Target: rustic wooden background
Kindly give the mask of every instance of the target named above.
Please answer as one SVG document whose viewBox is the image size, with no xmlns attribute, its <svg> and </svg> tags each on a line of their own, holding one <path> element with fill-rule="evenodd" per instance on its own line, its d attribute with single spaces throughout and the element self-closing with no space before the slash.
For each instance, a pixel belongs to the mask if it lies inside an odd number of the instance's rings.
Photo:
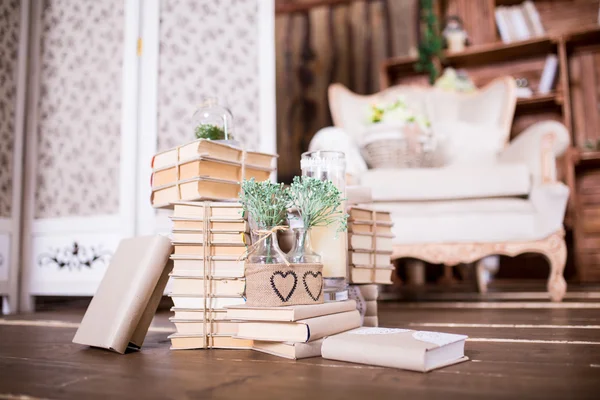
<svg viewBox="0 0 600 400">
<path fill-rule="evenodd" d="M 277 0 L 276 11 L 277 144 L 279 156 L 278 181 L 290 182 L 294 175 L 300 175 L 300 154 L 307 150 L 311 138 L 319 129 L 331 125 L 331 118 L 327 102 L 327 88 L 331 83 L 340 82 L 356 92 L 364 94 L 373 93 L 379 90 L 379 67 L 385 58 L 397 56 L 416 55 L 417 35 L 418 0 L 342 0 L 296 1 Z"/>
</svg>

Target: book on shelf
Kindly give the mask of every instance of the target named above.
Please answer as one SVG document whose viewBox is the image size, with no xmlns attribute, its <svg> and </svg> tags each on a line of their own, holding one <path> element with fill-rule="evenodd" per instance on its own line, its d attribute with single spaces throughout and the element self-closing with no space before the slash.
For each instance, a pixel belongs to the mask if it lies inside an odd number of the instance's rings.
<svg viewBox="0 0 600 400">
<path fill-rule="evenodd" d="M 173 203 L 173 218 L 178 219 L 182 219 L 203 220 L 206 212 L 211 220 L 215 220 L 222 221 L 227 220 L 240 221 L 244 219 L 244 215 L 242 207 L 239 202 L 202 202 L 181 201 Z M 205 207 L 207 207 L 208 211 L 205 211 Z"/>
<path fill-rule="evenodd" d="M 217 220 L 212 220 L 207 224 L 208 230 L 215 233 L 222 232 L 249 232 L 249 226 L 246 220 L 227 220 L 223 221 Z M 199 219 L 195 220 L 185 218 L 171 217 L 173 227 L 173 231 L 204 231 L 205 227 L 204 221 Z"/>
<path fill-rule="evenodd" d="M 204 177 L 200 177 L 180 182 L 176 184 L 161 187 L 153 189 L 151 200 L 152 206 L 156 208 L 162 208 L 171 207 L 172 203 L 182 200 L 190 201 L 209 200 L 234 201 L 238 199 L 238 195 L 241 188 L 239 182 L 229 181 Z"/>
<path fill-rule="evenodd" d="M 380 251 L 391 252 L 393 247 L 393 238 L 390 236 L 385 236 L 365 235 L 349 233 L 348 236 L 348 245 L 349 249 L 354 250 L 375 250 Z"/>
<path fill-rule="evenodd" d="M 351 185 L 346 187 L 346 204 L 350 206 L 354 205 L 363 204 L 368 204 L 373 202 L 372 193 L 372 188 L 365 186 Z"/>
<path fill-rule="evenodd" d="M 528 30 L 527 24 L 526 24 L 524 16 L 523 11 L 520 6 L 514 6 L 510 8 L 510 14 L 512 23 L 515 29 L 516 40 L 527 40 L 532 36 Z"/>
<path fill-rule="evenodd" d="M 321 354 L 321 347 L 324 339 L 320 339 L 311 342 L 305 343 L 279 342 L 257 341 L 253 341 L 253 345 L 252 349 L 258 351 L 285 358 L 294 360 L 315 357 L 319 357 Z"/>
<path fill-rule="evenodd" d="M 392 272 L 394 269 L 393 265 L 386 268 L 364 268 L 353 266 L 351 266 L 350 271 L 350 283 L 355 284 L 371 283 L 382 284 L 392 284 L 391 277 Z"/>
<path fill-rule="evenodd" d="M 88 307 L 81 323 L 73 339 L 74 343 L 104 348 L 123 354 L 128 347 L 141 348 L 151 322 L 155 314 L 165 289 L 171 267 L 168 259 L 172 249 L 169 239 L 159 235 L 140 237 L 122 240 L 112 257 L 109 265 Z"/>
<path fill-rule="evenodd" d="M 202 257 L 209 256 L 223 256 L 240 257 L 245 253 L 246 247 L 242 245 L 212 245 L 204 249 L 203 245 L 198 244 L 178 243 L 174 243 L 174 255 L 182 255 Z"/>
<path fill-rule="evenodd" d="M 175 274 L 171 273 L 171 293 L 176 294 L 183 294 L 197 296 L 204 296 L 205 292 L 213 296 L 221 296 L 225 297 L 232 296 L 241 296 L 244 294 L 245 284 L 245 279 L 215 279 L 205 280 L 199 277 L 179 276 Z"/>
<path fill-rule="evenodd" d="M 181 146 L 157 153 L 152 159 L 151 166 L 154 170 L 167 167 L 201 156 L 210 157 L 226 161 L 237 162 L 241 162 L 243 153 L 242 149 L 218 142 L 205 139 L 199 139 Z"/>
<path fill-rule="evenodd" d="M 238 326 L 238 334 L 234 337 L 256 340 L 282 342 L 310 342 L 331 335 L 355 328 L 361 326 L 361 320 L 358 310 L 344 312 L 305 319 L 292 322 L 255 322 L 249 321 Z"/>
<path fill-rule="evenodd" d="M 556 75 L 558 67 L 558 60 L 557 56 L 553 54 L 549 54 L 546 59 L 538 87 L 538 93 L 542 94 L 546 94 L 550 93 L 553 87 L 554 82 Z"/>
<path fill-rule="evenodd" d="M 174 313 L 172 318 L 177 319 L 183 320 L 198 321 L 204 321 L 206 313 L 206 319 L 215 321 L 228 320 L 226 310 L 222 309 L 213 310 L 197 309 L 179 308 L 173 307 L 169 310 Z"/>
<path fill-rule="evenodd" d="M 253 321 L 292 322 L 327 315 L 352 311 L 356 309 L 356 304 L 354 300 L 348 300 L 346 301 L 332 302 L 310 305 L 302 305 L 275 307 L 253 307 L 245 305 L 227 307 L 227 317 L 232 320 Z"/>
<path fill-rule="evenodd" d="M 184 256 L 172 255 L 173 265 L 172 274 L 181 277 L 203 277 L 205 266 L 207 269 L 206 274 L 214 278 L 239 278 L 244 276 L 244 261 L 236 259 L 238 257 L 223 257 L 223 259 L 214 259 L 217 257 L 210 258 L 206 260 L 206 265 L 202 257 L 190 258 Z"/>
<path fill-rule="evenodd" d="M 510 32 L 506 13 L 504 13 L 504 7 L 500 6 L 495 9 L 495 15 L 496 25 L 502 41 L 504 43 L 509 43 L 514 40 L 510 37 Z"/>
<path fill-rule="evenodd" d="M 175 308 L 196 309 L 223 309 L 229 306 L 244 304 L 245 300 L 242 296 L 230 297 L 206 297 L 186 295 L 169 294 L 169 296 L 172 300 Z"/>
<path fill-rule="evenodd" d="M 464 355 L 464 347 L 467 336 L 461 335 L 419 331 L 404 329 L 365 327 L 327 337 L 324 341 L 321 349 L 323 358 L 340 361 L 425 372 L 438 368 L 468 360 Z"/>
<path fill-rule="evenodd" d="M 378 316 L 365 316 L 363 319 L 363 325 L 361 326 L 368 327 L 378 327 Z"/>
<path fill-rule="evenodd" d="M 200 231 L 191 231 L 173 230 L 172 235 L 172 242 L 175 244 L 202 244 L 206 235 L 211 246 L 218 245 L 222 246 L 237 245 L 246 245 L 246 243 L 250 243 L 249 235 L 245 232 L 229 233 L 224 233 L 212 232 L 208 234 Z"/>
<path fill-rule="evenodd" d="M 391 263 L 391 252 L 376 252 L 361 250 L 351 250 L 348 254 L 348 264 L 350 265 L 368 267 L 378 267 L 376 268 L 388 267 Z"/>
<path fill-rule="evenodd" d="M 168 319 L 175 325 L 178 334 L 196 334 L 227 335 L 232 336 L 236 334 L 238 329 L 238 322 L 228 321 L 213 321 L 209 322 L 194 320 L 190 320 L 175 318 Z"/>
<path fill-rule="evenodd" d="M 235 338 L 230 336 L 208 336 L 206 337 L 200 334 L 195 335 L 185 334 L 179 334 L 175 333 L 168 337 L 171 341 L 171 349 L 177 350 L 211 348 L 226 349 L 252 349 L 252 340 Z"/>
<path fill-rule="evenodd" d="M 542 24 L 540 16 L 533 2 L 526 1 L 519 5 L 509 6 L 498 6 L 495 10 L 495 19 L 497 28 L 503 43 L 509 43 L 521 40 L 525 40 L 536 37 L 541 37 L 546 34 Z"/>
<path fill-rule="evenodd" d="M 540 15 L 535 5 L 532 1 L 528 0 L 522 3 L 522 7 L 524 11 L 526 17 L 532 27 L 533 36 L 538 37 L 543 37 L 546 33 L 542 23 Z"/>
</svg>

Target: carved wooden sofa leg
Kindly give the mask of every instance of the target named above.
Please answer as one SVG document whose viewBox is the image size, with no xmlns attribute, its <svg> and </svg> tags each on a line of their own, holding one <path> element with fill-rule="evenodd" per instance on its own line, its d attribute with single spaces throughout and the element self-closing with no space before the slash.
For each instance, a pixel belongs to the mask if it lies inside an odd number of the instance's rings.
<svg viewBox="0 0 600 400">
<path fill-rule="evenodd" d="M 545 254 L 550 264 L 550 272 L 547 284 L 547 289 L 552 300 L 552 301 L 559 302 L 563 299 L 566 293 L 567 284 L 564 278 L 564 270 L 566 262 L 567 252 L 566 244 L 563 237 L 550 252 Z"/>
<path fill-rule="evenodd" d="M 486 275 L 485 271 L 486 271 L 484 259 L 480 259 L 482 260 L 477 261 L 475 265 L 475 275 L 478 291 L 479 293 L 483 294 L 487 293 L 487 282 Z"/>
</svg>

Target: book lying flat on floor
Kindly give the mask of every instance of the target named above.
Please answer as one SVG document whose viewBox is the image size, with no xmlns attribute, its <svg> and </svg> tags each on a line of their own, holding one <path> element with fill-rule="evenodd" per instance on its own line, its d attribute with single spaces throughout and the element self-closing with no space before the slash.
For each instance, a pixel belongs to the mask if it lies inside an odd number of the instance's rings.
<svg viewBox="0 0 600 400">
<path fill-rule="evenodd" d="M 464 356 L 464 346 L 467 336 L 461 335 L 390 328 L 372 328 L 364 327 L 328 337 L 324 340 L 321 351 L 323 358 L 369 365 L 406 369 L 415 371 L 426 372 L 438 368 L 467 360 Z"/>
<path fill-rule="evenodd" d="M 184 335 L 175 333 L 168 337 L 171 341 L 171 349 L 177 350 L 211 348 L 232 349 L 252 349 L 252 340 L 240 339 L 229 336 L 208 336 L 208 347 L 206 344 L 206 338 L 202 335 Z"/>
<path fill-rule="evenodd" d="M 242 207 L 239 202 L 205 202 L 199 201 L 195 202 L 189 201 L 182 201 L 174 203 L 174 208 L 173 217 L 178 218 L 190 218 L 202 220 L 204 219 L 205 213 L 204 207 L 206 206 L 210 209 L 206 212 L 211 220 L 216 219 L 222 220 L 227 219 L 238 220 L 242 220 L 244 215 Z"/>
<path fill-rule="evenodd" d="M 258 351 L 289 359 L 300 359 L 320 356 L 323 339 L 320 339 L 315 341 L 306 343 L 276 342 L 258 341 L 254 341 L 252 349 Z"/>
<path fill-rule="evenodd" d="M 170 318 L 169 320 L 174 323 L 178 334 L 203 334 L 205 333 L 215 335 L 236 335 L 239 323 L 230 321 L 217 321 L 207 322 L 205 327 L 204 321 L 187 320 L 174 318 Z M 205 328 L 207 332 L 203 332 Z"/>
<path fill-rule="evenodd" d="M 215 321 L 228 320 L 226 310 L 215 310 L 193 309 L 179 308 L 173 307 L 169 310 L 175 314 L 172 318 L 177 319 L 187 320 L 194 321 L 204 321 L 205 315 L 206 312 L 206 319 Z"/>
<path fill-rule="evenodd" d="M 241 219 L 237 220 L 212 220 L 207 225 L 208 230 L 214 233 L 227 232 L 249 232 L 249 227 L 247 222 Z M 173 230 L 192 231 L 202 232 L 205 230 L 204 221 L 201 219 L 191 219 L 185 218 L 173 217 L 171 218 L 173 225 Z"/>
<path fill-rule="evenodd" d="M 199 296 L 203 296 L 205 291 L 213 296 L 241 296 L 244 294 L 245 286 L 245 279 L 213 279 L 204 281 L 204 279 L 196 277 L 179 276 L 175 274 L 171 273 L 171 290 L 172 294 L 181 294 Z"/>
<path fill-rule="evenodd" d="M 317 340 L 330 335 L 346 331 L 361 326 L 361 320 L 359 312 L 355 310 L 341 313 L 327 315 L 290 322 L 247 322 L 239 325 L 238 330 L 238 334 L 234 337 L 256 340 L 282 342 L 308 342 Z"/>
<path fill-rule="evenodd" d="M 202 309 L 206 307 L 208 309 L 222 309 L 228 306 L 243 304 L 245 303 L 245 299 L 240 296 L 238 297 L 214 297 L 206 298 L 198 296 L 192 296 L 169 294 L 174 304 L 174 308 Z"/>
<path fill-rule="evenodd" d="M 290 322 L 326 315 L 356 310 L 356 302 L 352 300 L 345 301 L 333 302 L 310 305 L 303 305 L 276 307 L 253 307 L 244 305 L 227 307 L 227 315 L 229 319 L 236 320 L 263 321 L 273 321 Z"/>
</svg>

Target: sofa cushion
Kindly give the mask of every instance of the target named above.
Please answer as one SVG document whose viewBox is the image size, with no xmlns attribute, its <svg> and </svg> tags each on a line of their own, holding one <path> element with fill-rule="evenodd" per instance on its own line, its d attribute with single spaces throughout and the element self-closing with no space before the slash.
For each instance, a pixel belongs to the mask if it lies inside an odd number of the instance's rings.
<svg viewBox="0 0 600 400">
<path fill-rule="evenodd" d="M 494 164 L 474 167 L 460 165 L 441 168 L 415 169 L 375 169 L 364 172 L 360 178 L 361 185 L 371 188 L 374 201 L 403 201 L 426 200 L 442 200 L 499 197 L 522 196 L 529 194 L 531 186 L 529 170 L 525 164 Z"/>
</svg>

